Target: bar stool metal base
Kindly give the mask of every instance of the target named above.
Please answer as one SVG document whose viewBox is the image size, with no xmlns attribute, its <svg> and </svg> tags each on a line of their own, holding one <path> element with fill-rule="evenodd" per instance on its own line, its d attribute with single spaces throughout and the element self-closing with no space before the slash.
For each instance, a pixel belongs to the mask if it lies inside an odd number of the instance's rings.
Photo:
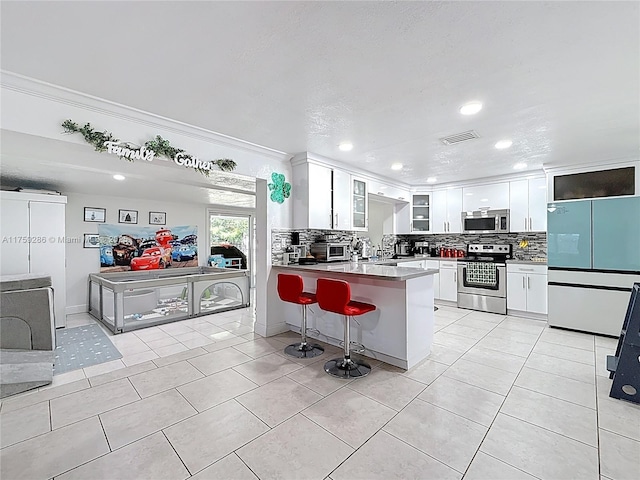
<svg viewBox="0 0 640 480">
<path fill-rule="evenodd" d="M 287 346 L 284 350 L 285 354 L 293 357 L 300 358 L 311 358 L 319 356 L 324 353 L 324 348 L 318 344 L 314 344 L 304 343 L 300 342 L 300 343 L 291 344 Z"/>
<path fill-rule="evenodd" d="M 371 366 L 365 362 L 348 358 L 336 358 L 325 363 L 324 368 L 325 372 L 333 376 L 344 379 L 364 377 L 369 374 L 371 370 Z"/>
</svg>

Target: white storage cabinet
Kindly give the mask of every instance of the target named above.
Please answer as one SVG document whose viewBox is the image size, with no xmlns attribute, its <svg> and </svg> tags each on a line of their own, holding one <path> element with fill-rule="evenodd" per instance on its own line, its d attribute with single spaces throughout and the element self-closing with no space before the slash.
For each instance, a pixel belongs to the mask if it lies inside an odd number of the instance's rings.
<svg viewBox="0 0 640 480">
<path fill-rule="evenodd" d="M 351 230 L 351 175 L 341 170 L 311 162 L 293 164 L 293 228 L 300 229 L 317 229 L 328 230 L 332 229 Z"/>
<path fill-rule="evenodd" d="M 432 224 L 431 233 L 462 233 L 462 226 L 461 215 L 463 206 L 462 193 L 462 188 L 453 188 L 444 190 L 437 190 L 432 193 Z"/>
<path fill-rule="evenodd" d="M 492 184 L 473 186 L 463 188 L 463 211 L 469 211 L 505 209 L 509 208 L 509 182 L 501 182 Z"/>
<path fill-rule="evenodd" d="M 453 302 L 457 302 L 457 263 L 454 261 L 439 261 L 439 267 L 440 271 L 439 278 L 439 299 Z"/>
<path fill-rule="evenodd" d="M 41 273 L 51 277 L 54 296 L 55 328 L 66 326 L 66 278 L 65 211 L 67 199 L 63 196 L 40 194 L 31 194 L 2 191 L 0 199 L 1 214 L 0 219 L 2 239 L 0 253 L 0 274 L 5 275 L 32 273 Z"/>
<path fill-rule="evenodd" d="M 352 211 L 351 224 L 351 229 L 357 231 L 368 231 L 368 190 L 367 181 L 361 178 L 351 176 Z M 334 207 L 335 205 L 335 196 L 334 198 Z"/>
<path fill-rule="evenodd" d="M 410 229 L 412 233 L 427 233 L 432 231 L 432 196 L 430 192 L 418 192 L 411 195 L 411 216 Z"/>
<path fill-rule="evenodd" d="M 547 230 L 547 204 L 546 179 L 542 176 L 541 178 L 527 179 L 509 182 L 510 188 L 509 200 L 510 216 L 510 232 L 542 232 Z"/>
<path fill-rule="evenodd" d="M 547 267 L 543 265 L 515 264 L 507 264 L 507 306 L 508 310 L 532 313 L 543 315 L 547 315 Z"/>
</svg>

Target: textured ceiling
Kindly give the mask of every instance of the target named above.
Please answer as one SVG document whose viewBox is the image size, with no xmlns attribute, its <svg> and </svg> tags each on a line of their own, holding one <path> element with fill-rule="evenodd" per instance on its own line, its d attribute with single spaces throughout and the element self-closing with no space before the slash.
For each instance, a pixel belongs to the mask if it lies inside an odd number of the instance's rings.
<svg viewBox="0 0 640 480">
<path fill-rule="evenodd" d="M 86 2 L 6 2 L 1 3 L 1 68 L 293 154 L 307 150 L 412 184 L 424 184 L 428 176 L 438 177 L 438 183 L 511 173 L 516 162 L 525 161 L 528 168 L 638 158 L 640 143 L 640 3 L 636 2 Z M 441 145 L 439 137 L 474 129 L 482 138 L 454 146 Z M 469 100 L 482 100 L 485 108 L 475 117 L 462 117 L 457 108 Z M 512 148 L 499 152 L 492 145 L 503 137 L 513 139 Z M 336 146 L 345 139 L 355 144 L 351 153 L 340 152 Z M 408 166 L 399 174 L 389 170 L 394 161 Z"/>
</svg>

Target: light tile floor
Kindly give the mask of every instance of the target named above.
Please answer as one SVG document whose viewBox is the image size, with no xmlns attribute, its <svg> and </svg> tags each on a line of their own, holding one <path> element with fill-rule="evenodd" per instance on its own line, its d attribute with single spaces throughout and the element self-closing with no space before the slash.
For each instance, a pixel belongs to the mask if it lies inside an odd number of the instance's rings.
<svg viewBox="0 0 640 480">
<path fill-rule="evenodd" d="M 574 479 L 615 480 L 636 479 L 640 470 L 640 406 L 608 398 L 611 382 L 604 367 L 606 355 L 614 352 L 617 342 L 613 339 L 547 328 L 545 322 L 442 307 L 437 311 L 433 350 L 429 359 L 407 372 L 373 360 L 373 372 L 363 380 L 343 381 L 325 375 L 322 363 L 340 352 L 327 344 L 326 354 L 311 360 L 289 359 L 282 348 L 299 337 L 291 332 L 266 339 L 252 333 L 254 318 L 250 310 L 239 310 L 110 337 L 123 355 L 123 359 L 56 376 L 53 385 L 3 400 L 0 406 L 0 477 L 8 479 L 257 479 L 476 479 Z M 94 321 L 84 314 L 69 317 L 69 327 Z"/>
</svg>

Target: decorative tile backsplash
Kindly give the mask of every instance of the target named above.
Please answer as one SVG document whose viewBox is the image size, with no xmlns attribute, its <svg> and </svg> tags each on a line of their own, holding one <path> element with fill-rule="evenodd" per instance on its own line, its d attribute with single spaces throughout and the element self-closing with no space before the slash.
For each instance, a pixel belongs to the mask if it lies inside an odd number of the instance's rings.
<svg viewBox="0 0 640 480">
<path fill-rule="evenodd" d="M 437 247 L 454 248 L 466 250 L 467 245 L 472 243 L 497 244 L 513 244 L 513 250 L 514 258 L 524 260 L 538 259 L 547 257 L 547 236 L 546 232 L 536 232 L 532 233 L 487 234 L 437 234 L 415 235 L 402 235 L 398 236 L 390 235 L 385 235 L 383 241 L 392 245 L 398 239 L 405 241 L 428 241 L 431 247 Z M 522 240 L 527 240 L 528 246 L 520 249 L 519 245 Z"/>
<path fill-rule="evenodd" d="M 291 237 L 292 232 L 299 232 L 300 240 L 299 245 L 306 245 L 308 250 L 310 245 L 315 242 L 318 237 L 322 235 L 331 235 L 336 237 L 336 242 L 350 242 L 356 232 L 350 231 L 324 230 L 319 230 L 281 229 L 272 229 L 271 235 L 272 255 L 272 264 L 278 264 L 282 262 L 282 255 L 291 244 L 292 246 Z M 363 239 L 369 239 L 367 234 L 359 231 L 358 238 Z"/>
<path fill-rule="evenodd" d="M 392 254 L 394 245 L 398 240 L 405 241 L 428 241 L 431 247 L 457 248 L 466 250 L 467 243 L 509 243 L 513 245 L 514 258 L 524 260 L 547 258 L 547 235 L 544 231 L 534 233 L 484 234 L 436 234 L 414 235 L 384 235 L 382 249 Z M 274 229 L 271 234 L 272 244 L 272 263 L 277 264 L 282 262 L 282 255 L 291 244 L 291 233 L 295 231 L 300 233 L 300 244 L 308 247 L 321 235 L 335 235 L 338 241 L 349 242 L 353 237 L 354 231 L 314 230 Z M 357 232 L 358 238 L 363 239 L 368 239 L 366 232 Z M 524 249 L 518 246 L 522 240 L 526 240 L 529 244 Z M 375 252 L 378 246 L 372 246 Z"/>
</svg>

